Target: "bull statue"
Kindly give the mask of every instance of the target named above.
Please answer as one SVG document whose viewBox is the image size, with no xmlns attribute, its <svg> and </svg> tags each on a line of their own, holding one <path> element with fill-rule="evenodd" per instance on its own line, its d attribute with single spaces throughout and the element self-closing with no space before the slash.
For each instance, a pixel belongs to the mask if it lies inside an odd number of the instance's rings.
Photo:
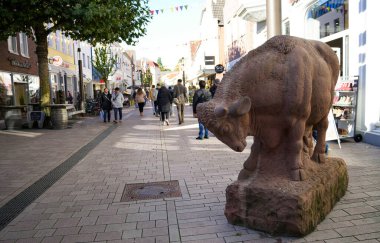
<svg viewBox="0 0 380 243">
<path fill-rule="evenodd" d="M 327 44 L 317 41 L 288 36 L 275 36 L 259 47 L 251 51 L 246 55 L 229 71 L 225 74 L 212 100 L 197 106 L 197 113 L 200 120 L 216 137 L 235 151 L 242 152 L 246 146 L 246 136 L 253 136 L 254 140 L 249 157 L 244 163 L 244 167 L 239 174 L 238 180 L 242 180 L 263 175 L 285 178 L 295 181 L 304 181 L 313 173 L 318 163 L 325 163 L 325 140 L 328 123 L 328 115 L 334 95 L 334 89 L 339 73 L 339 64 L 337 56 Z M 313 149 L 312 129 L 317 129 L 317 143 Z"/>
</svg>

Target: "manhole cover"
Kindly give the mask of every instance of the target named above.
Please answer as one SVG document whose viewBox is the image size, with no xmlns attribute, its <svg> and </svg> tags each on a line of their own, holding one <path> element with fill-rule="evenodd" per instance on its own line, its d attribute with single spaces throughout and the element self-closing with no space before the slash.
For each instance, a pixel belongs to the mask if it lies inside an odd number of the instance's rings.
<svg viewBox="0 0 380 243">
<path fill-rule="evenodd" d="M 141 200 L 158 199 L 172 197 L 182 197 L 179 184 L 177 180 L 172 180 L 174 181 L 170 181 L 154 182 L 146 183 L 126 184 L 121 198 L 121 202 L 125 202 Z"/>
</svg>

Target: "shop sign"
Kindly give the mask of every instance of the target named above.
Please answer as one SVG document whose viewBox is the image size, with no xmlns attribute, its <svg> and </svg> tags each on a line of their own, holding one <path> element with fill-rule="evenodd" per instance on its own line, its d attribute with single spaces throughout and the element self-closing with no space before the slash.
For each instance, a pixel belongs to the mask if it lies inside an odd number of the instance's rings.
<svg viewBox="0 0 380 243">
<path fill-rule="evenodd" d="M 7 59 L 9 60 L 11 65 L 14 66 L 20 67 L 23 68 L 31 68 L 31 63 L 30 63 L 27 61 L 20 61 L 15 59 L 9 58 Z"/>
<path fill-rule="evenodd" d="M 62 57 L 58 56 L 54 56 L 48 61 L 51 61 L 51 65 L 52 64 L 55 66 L 61 66 L 63 62 L 63 61 Z"/>
<path fill-rule="evenodd" d="M 221 64 L 219 64 L 215 66 L 215 72 L 218 73 L 223 73 L 224 71 L 224 66 Z"/>
<path fill-rule="evenodd" d="M 289 0 L 289 2 L 292 6 L 300 1 L 301 0 Z"/>
</svg>

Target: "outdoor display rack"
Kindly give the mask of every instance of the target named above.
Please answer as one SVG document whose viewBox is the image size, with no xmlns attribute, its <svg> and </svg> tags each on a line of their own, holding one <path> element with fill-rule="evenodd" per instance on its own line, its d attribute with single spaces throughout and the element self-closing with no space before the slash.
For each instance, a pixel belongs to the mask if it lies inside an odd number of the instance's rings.
<svg viewBox="0 0 380 243">
<path fill-rule="evenodd" d="M 335 94 L 332 107 L 333 114 L 339 136 L 340 139 L 350 138 L 354 138 L 355 141 L 358 142 L 362 141 L 362 134 L 356 134 L 356 120 L 357 110 L 358 92 L 358 88 L 359 76 L 355 76 L 353 77 L 341 77 L 338 81 L 335 88 Z"/>
</svg>

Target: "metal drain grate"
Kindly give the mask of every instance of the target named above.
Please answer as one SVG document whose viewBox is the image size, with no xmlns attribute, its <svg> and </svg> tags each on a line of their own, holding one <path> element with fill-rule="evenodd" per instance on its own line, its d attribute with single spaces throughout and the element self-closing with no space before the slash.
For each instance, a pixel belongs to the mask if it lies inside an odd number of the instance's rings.
<svg viewBox="0 0 380 243">
<path fill-rule="evenodd" d="M 172 197 L 180 197 L 182 196 L 178 180 L 174 180 L 172 181 L 168 181 L 154 182 L 146 183 L 126 184 L 121 198 L 121 202 L 126 202 L 142 200 L 158 199 Z"/>
</svg>

